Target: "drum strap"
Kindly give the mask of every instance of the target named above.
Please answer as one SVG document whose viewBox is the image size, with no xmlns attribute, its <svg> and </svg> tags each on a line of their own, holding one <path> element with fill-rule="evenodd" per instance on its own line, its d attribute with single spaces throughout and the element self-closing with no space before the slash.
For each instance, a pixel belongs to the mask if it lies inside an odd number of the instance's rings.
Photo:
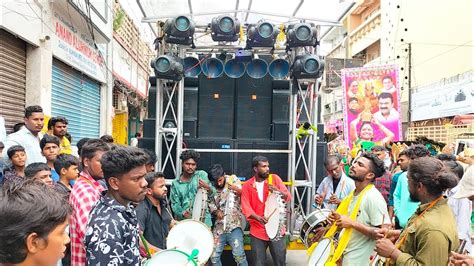
<svg viewBox="0 0 474 266">
<path fill-rule="evenodd" d="M 353 228 L 346 228 L 339 239 L 339 241 L 334 253 L 328 260 L 325 264 L 327 266 L 337 266 L 337 261 L 341 258 L 342 254 L 346 247 L 350 239 L 352 232 Z M 341 203 L 335 212 L 343 215 L 347 215 L 348 213 L 349 206 L 353 198 L 355 189 L 341 202 Z M 357 200 L 356 204 L 349 217 L 352 220 L 356 220 L 360 205 L 364 194 L 374 186 L 373 184 L 370 184 L 364 188 L 361 192 Z M 335 222 L 324 236 L 328 238 L 332 238 L 336 233 L 338 228 Z"/>
</svg>

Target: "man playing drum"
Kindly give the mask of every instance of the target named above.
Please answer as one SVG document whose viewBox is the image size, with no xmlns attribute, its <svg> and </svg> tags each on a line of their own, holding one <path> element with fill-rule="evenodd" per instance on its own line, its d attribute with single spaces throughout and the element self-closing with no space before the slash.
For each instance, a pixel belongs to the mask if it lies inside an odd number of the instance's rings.
<svg viewBox="0 0 474 266">
<path fill-rule="evenodd" d="M 212 198 L 215 194 L 215 188 L 211 185 L 206 172 L 202 170 L 196 170 L 200 154 L 193 150 L 187 150 L 182 152 L 180 158 L 182 161 L 182 174 L 172 182 L 170 197 L 171 207 L 178 221 L 191 218 L 192 208 L 197 192 L 199 188 L 205 189 L 209 195 L 207 196 Z M 207 208 L 205 211 L 205 218 L 204 223 L 210 227 L 212 226 L 211 214 Z"/>
<path fill-rule="evenodd" d="M 220 164 L 214 164 L 209 171 L 210 179 L 214 182 L 217 192 L 211 204 L 210 202 L 210 209 L 212 213 L 216 218 L 213 231 L 215 242 L 215 248 L 211 258 L 212 265 L 222 266 L 221 255 L 226 244 L 229 244 L 232 248 L 232 254 L 237 265 L 244 266 L 248 265 L 244 249 L 243 236 L 243 226 L 240 198 L 242 188 L 240 180 L 234 175 L 224 175 L 224 170 Z"/>
<path fill-rule="evenodd" d="M 286 257 L 286 245 L 285 238 L 280 238 L 276 241 L 271 241 L 266 231 L 265 225 L 270 217 L 264 217 L 265 205 L 270 192 L 275 193 L 280 193 L 285 201 L 287 202 L 291 199 L 291 195 L 279 176 L 274 174 L 271 175 L 271 180 L 269 180 L 270 173 L 269 162 L 266 157 L 257 155 L 253 158 L 252 165 L 254 173 L 253 177 L 246 181 L 242 188 L 241 203 L 243 212 L 250 224 L 251 245 L 252 249 L 251 252 L 253 259 L 253 265 L 262 266 L 265 264 L 267 247 L 270 247 L 270 251 L 272 255 L 273 265 L 280 266 L 285 265 Z M 278 215 L 276 213 L 272 215 Z"/>
<path fill-rule="evenodd" d="M 349 195 L 350 192 L 355 189 L 355 184 L 353 180 L 349 178 L 343 173 L 341 165 L 341 157 L 334 155 L 329 155 L 324 163 L 328 176 L 323 179 L 318 188 L 315 197 L 315 201 L 317 205 L 323 208 L 328 209 L 336 209 L 342 199 Z"/>
<path fill-rule="evenodd" d="M 376 233 L 375 230 L 383 225 L 389 226 L 390 222 L 386 205 L 382 195 L 373 185 L 375 179 L 383 175 L 385 170 L 383 162 L 374 155 L 368 153 L 364 153 L 351 165 L 349 173 L 350 177 L 355 181 L 355 190 L 345 199 L 341 203 L 336 212 L 332 212 L 328 218 L 331 222 L 335 222 L 335 226 L 339 229 L 344 229 L 339 236 L 339 241 L 333 257 L 330 259 L 330 263 L 325 265 L 335 265 L 338 260 L 342 259 L 342 265 L 369 265 L 370 256 L 374 250 Z"/>
</svg>

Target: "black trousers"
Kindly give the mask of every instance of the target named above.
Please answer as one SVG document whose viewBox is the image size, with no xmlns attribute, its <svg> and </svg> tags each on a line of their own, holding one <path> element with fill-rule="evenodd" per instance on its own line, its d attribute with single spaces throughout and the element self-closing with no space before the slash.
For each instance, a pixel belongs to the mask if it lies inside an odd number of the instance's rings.
<svg viewBox="0 0 474 266">
<path fill-rule="evenodd" d="M 253 261 L 252 265 L 259 266 L 264 266 L 266 259 L 266 250 L 269 246 L 274 266 L 286 266 L 286 243 L 285 238 L 282 238 L 277 241 L 267 241 L 256 238 L 253 236 L 251 236 L 251 253 Z"/>
</svg>

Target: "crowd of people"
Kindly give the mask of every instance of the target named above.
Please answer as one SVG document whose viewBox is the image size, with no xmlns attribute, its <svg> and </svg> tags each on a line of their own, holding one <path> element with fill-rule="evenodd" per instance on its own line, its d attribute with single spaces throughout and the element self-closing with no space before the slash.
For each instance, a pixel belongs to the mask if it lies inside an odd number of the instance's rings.
<svg viewBox="0 0 474 266">
<path fill-rule="evenodd" d="M 193 150 L 184 150 L 180 156 L 182 168 L 181 175 L 176 177 L 168 189 L 165 174 L 155 171 L 156 156 L 153 152 L 137 147 L 114 145 L 111 136 L 78 140 L 76 156 L 67 133 L 68 119 L 60 117 L 51 118 L 48 123 L 48 132 L 43 135 L 44 114 L 40 106 L 30 106 L 25 109 L 24 124 L 18 131 L 7 136 L 2 145 L 2 187 L 0 196 L 0 265 L 141 265 L 144 260 L 153 260 L 153 254 L 180 247 L 167 247 L 167 239 L 172 229 L 183 221 L 194 219 L 206 227 L 212 235 L 213 247 L 208 264 L 222 265 L 221 256 L 226 245 L 231 247 L 234 260 L 237 265 L 265 265 L 267 248 L 275 266 L 286 265 L 286 235 L 288 231 L 284 225 L 277 228 L 276 236 L 271 236 L 266 225 L 281 213 L 266 213 L 270 197 L 277 197 L 286 207 L 291 200 L 291 194 L 278 175 L 270 172 L 270 161 L 260 154 L 252 159 L 253 176 L 244 181 L 233 175 L 226 174 L 221 164 L 212 165 L 208 171 L 198 170 L 199 153 Z M 314 198 L 315 208 L 331 210 L 327 218 L 329 225 L 324 237 L 338 240 L 332 255 L 325 265 L 369 265 L 375 257 L 384 257 L 388 264 L 406 265 L 473 265 L 470 221 L 474 196 L 474 181 L 473 168 L 457 161 L 455 156 L 447 154 L 432 155 L 424 145 L 413 145 L 402 151 L 393 163 L 386 146 L 374 146 L 349 162 L 339 155 L 329 155 L 324 165 L 328 174 L 319 185 Z M 206 202 L 198 218 L 194 217 L 194 207 L 199 193 L 206 193 Z M 251 251 L 247 256 L 244 249 L 244 231 L 249 223 Z M 203 243 L 197 243 L 198 250 Z"/>
</svg>

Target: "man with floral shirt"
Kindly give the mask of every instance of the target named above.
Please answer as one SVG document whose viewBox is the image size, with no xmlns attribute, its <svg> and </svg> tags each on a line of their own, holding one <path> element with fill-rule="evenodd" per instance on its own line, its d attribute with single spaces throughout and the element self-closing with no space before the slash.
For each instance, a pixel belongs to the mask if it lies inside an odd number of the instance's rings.
<svg viewBox="0 0 474 266">
<path fill-rule="evenodd" d="M 234 259 L 237 265 L 244 266 L 248 265 L 244 249 L 243 236 L 243 216 L 240 205 L 241 183 L 239 179 L 234 175 L 229 176 L 224 174 L 224 170 L 220 164 L 214 164 L 210 170 L 210 179 L 213 180 L 217 191 L 213 200 L 210 204 L 210 209 L 212 213 L 216 218 L 213 231 L 215 242 L 215 248 L 211 258 L 212 265 L 217 266 L 222 266 L 220 257 L 226 244 L 231 246 Z"/>
<path fill-rule="evenodd" d="M 147 154 L 140 149 L 135 147 L 117 147 L 103 155 L 101 161 L 104 177 L 107 183 L 108 189 L 107 193 L 102 195 L 95 207 L 91 210 L 85 236 L 86 260 L 86 265 L 140 265 L 139 240 L 139 233 L 138 220 L 132 202 L 141 202 L 145 197 L 147 190 L 147 181 L 145 180 L 146 170 L 145 165 L 148 159 Z"/>
</svg>

